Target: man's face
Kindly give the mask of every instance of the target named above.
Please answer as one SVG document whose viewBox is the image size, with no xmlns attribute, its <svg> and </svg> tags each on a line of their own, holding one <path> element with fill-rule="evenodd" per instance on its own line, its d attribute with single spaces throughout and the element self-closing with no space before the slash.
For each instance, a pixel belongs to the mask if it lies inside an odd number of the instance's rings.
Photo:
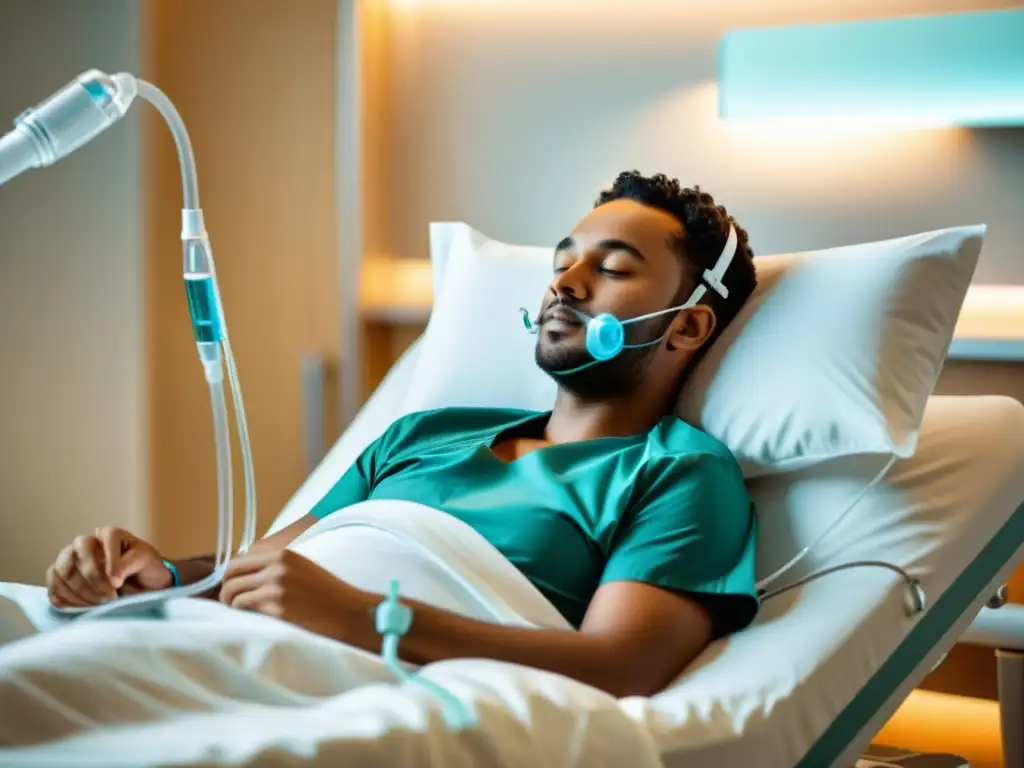
<svg viewBox="0 0 1024 768">
<path fill-rule="evenodd" d="M 581 396 L 594 398 L 621 395 L 635 388 L 658 345 L 624 350 L 614 358 L 569 375 L 559 375 L 557 371 L 571 369 L 593 361 L 586 349 L 586 327 L 567 306 L 575 307 L 591 317 L 607 312 L 622 320 L 662 310 L 686 299 L 679 297 L 684 268 L 672 242 L 682 234 L 680 222 L 668 213 L 630 200 L 616 200 L 593 209 L 555 249 L 552 281 L 542 303 L 536 355 L 537 364 L 563 386 Z M 670 313 L 624 326 L 626 345 L 650 342 L 663 334 L 677 313 Z"/>
</svg>

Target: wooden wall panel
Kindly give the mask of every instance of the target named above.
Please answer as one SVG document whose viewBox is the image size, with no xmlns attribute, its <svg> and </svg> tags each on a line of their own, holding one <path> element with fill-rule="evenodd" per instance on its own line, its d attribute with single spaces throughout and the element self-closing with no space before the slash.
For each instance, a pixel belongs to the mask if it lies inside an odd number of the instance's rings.
<svg viewBox="0 0 1024 768">
<path fill-rule="evenodd" d="M 190 132 L 197 160 L 200 195 L 216 261 L 227 322 L 235 352 L 251 434 L 262 531 L 306 476 L 302 448 L 301 360 L 304 353 L 321 353 L 336 364 L 339 345 L 334 161 L 336 85 L 337 0 L 304 0 L 300 3 L 263 0 L 154 0 L 149 46 L 153 53 L 149 76 L 174 101 Z M 216 496 L 210 405 L 191 335 L 181 281 L 180 184 L 174 150 L 165 128 L 154 122 L 147 133 L 149 379 L 151 407 L 151 511 L 155 543 L 166 553 L 177 556 L 213 550 L 216 540 Z M 235 451 L 236 509 L 242 510 L 240 461 Z"/>
</svg>

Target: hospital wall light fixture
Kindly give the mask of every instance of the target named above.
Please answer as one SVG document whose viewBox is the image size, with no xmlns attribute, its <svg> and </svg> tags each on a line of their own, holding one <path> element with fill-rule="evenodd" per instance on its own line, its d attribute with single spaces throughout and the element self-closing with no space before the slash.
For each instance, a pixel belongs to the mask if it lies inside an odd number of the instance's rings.
<svg viewBox="0 0 1024 768">
<path fill-rule="evenodd" d="M 888 19 L 733 30 L 720 39 L 717 62 L 720 117 L 726 120 L 800 124 L 863 123 L 889 129 L 1024 126 L 1024 8 L 906 17 Z"/>
</svg>

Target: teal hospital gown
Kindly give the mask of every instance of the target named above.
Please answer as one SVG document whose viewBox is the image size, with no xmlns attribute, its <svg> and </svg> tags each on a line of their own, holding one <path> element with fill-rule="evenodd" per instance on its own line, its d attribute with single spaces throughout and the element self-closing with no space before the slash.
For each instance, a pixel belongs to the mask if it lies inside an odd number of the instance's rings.
<svg viewBox="0 0 1024 768">
<path fill-rule="evenodd" d="M 649 433 L 544 446 L 510 462 L 501 461 L 489 448 L 502 436 L 540 436 L 550 413 L 484 408 L 448 408 L 411 414 L 398 419 L 370 446 L 310 512 L 318 519 L 360 501 L 393 499 L 420 503 L 451 515 L 468 524 L 520 570 L 576 628 L 600 584 L 618 581 L 641 582 L 681 593 L 702 604 L 711 616 L 715 637 L 740 629 L 751 622 L 758 608 L 754 569 L 756 518 L 737 461 L 721 443 L 673 416 L 665 416 Z"/>
</svg>

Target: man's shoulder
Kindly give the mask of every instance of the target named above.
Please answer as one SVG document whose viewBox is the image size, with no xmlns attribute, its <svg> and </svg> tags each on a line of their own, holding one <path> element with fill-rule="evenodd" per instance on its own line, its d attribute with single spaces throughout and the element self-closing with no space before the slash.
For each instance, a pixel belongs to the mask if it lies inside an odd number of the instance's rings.
<svg viewBox="0 0 1024 768">
<path fill-rule="evenodd" d="M 648 455 L 659 460 L 657 464 L 666 469 L 678 470 L 682 467 L 690 467 L 723 480 L 727 478 L 744 484 L 742 468 L 732 452 L 725 444 L 705 432 L 673 415 L 668 415 L 651 431 L 648 441 Z"/>
<path fill-rule="evenodd" d="M 651 432 L 650 439 L 656 452 L 666 456 L 684 458 L 704 455 L 735 461 L 733 454 L 722 442 L 696 427 L 673 415 L 668 415 L 661 420 Z"/>
<path fill-rule="evenodd" d="M 705 512 L 713 512 L 703 523 L 725 526 L 724 533 L 733 535 L 737 525 L 745 531 L 751 507 L 751 501 L 740 463 L 725 444 L 697 428 L 673 416 L 664 418 L 652 432 L 648 442 L 647 454 L 653 458 L 648 467 L 654 487 L 685 496 Z"/>
</svg>

